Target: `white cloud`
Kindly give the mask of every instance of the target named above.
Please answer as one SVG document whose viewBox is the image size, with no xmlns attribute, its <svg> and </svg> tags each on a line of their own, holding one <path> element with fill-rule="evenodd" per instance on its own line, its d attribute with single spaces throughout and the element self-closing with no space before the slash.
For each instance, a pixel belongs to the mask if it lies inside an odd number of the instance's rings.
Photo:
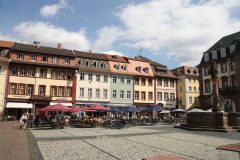
<svg viewBox="0 0 240 160">
<path fill-rule="evenodd" d="M 85 50 L 86 51 L 90 49 L 90 43 L 86 37 L 85 32 L 82 28 L 77 32 L 72 32 L 68 31 L 65 29 L 55 25 L 49 24 L 51 23 L 37 22 L 23 22 L 15 27 L 14 30 L 17 34 L 18 39 L 22 42 L 26 42 L 31 43 L 34 41 L 38 41 L 43 45 L 49 46 L 56 47 L 57 43 L 62 43 L 62 47 L 64 48 L 73 49 Z"/>
<path fill-rule="evenodd" d="M 59 3 L 55 4 L 47 5 L 43 6 L 40 10 L 40 14 L 44 17 L 54 17 L 59 11 L 60 10 L 68 7 L 68 3 L 67 5 L 68 0 L 60 0 Z"/>
<path fill-rule="evenodd" d="M 101 28 L 99 32 L 98 33 L 98 38 L 95 43 L 94 46 L 95 49 L 100 50 L 105 50 L 111 48 L 114 42 L 120 37 L 122 33 L 121 29 L 117 28 L 119 27 L 113 26 L 108 26 Z"/>
<path fill-rule="evenodd" d="M 102 52 L 105 54 L 116 55 L 123 56 L 127 56 L 123 54 L 125 53 L 123 53 L 118 51 L 113 50 L 110 50 Z"/>
<path fill-rule="evenodd" d="M 155 53 L 159 52 L 161 56 L 174 57 L 176 61 L 183 65 L 197 65 L 200 61 L 203 52 L 209 48 L 218 40 L 223 36 L 239 31 L 240 25 L 239 15 L 234 17 L 232 13 L 234 9 L 240 8 L 239 0 L 211 0 L 213 1 L 204 0 L 194 3 L 190 0 L 152 0 L 138 4 L 130 4 L 121 8 L 117 14 L 122 23 L 122 27 L 112 26 L 110 27 L 122 34 L 120 36 L 117 34 L 107 32 L 110 30 L 104 30 L 107 26 L 104 27 L 99 37 L 101 38 L 104 46 L 104 38 L 110 34 L 111 40 L 106 46 L 110 48 L 113 43 L 117 41 L 125 41 L 125 47 L 139 48 L 139 46 L 150 49 L 151 51 Z M 166 51 L 165 53 L 160 53 L 160 52 L 163 47 Z"/>
</svg>

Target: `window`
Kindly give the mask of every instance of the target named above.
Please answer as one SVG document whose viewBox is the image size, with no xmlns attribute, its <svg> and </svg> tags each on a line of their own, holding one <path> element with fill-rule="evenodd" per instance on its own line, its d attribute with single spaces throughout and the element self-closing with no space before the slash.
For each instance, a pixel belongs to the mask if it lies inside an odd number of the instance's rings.
<svg viewBox="0 0 240 160">
<path fill-rule="evenodd" d="M 192 91 L 192 87 L 189 87 L 189 91 L 191 92 Z"/>
<path fill-rule="evenodd" d="M 221 56 L 222 58 L 226 57 L 226 52 L 225 48 L 222 48 L 221 51 Z"/>
<path fill-rule="evenodd" d="M 189 97 L 189 104 L 192 104 L 192 97 Z"/>
<path fill-rule="evenodd" d="M 88 98 L 92 98 L 92 88 L 88 88 Z"/>
<path fill-rule="evenodd" d="M 80 66 L 84 66 L 84 60 L 82 58 L 80 61 Z"/>
<path fill-rule="evenodd" d="M 103 98 L 106 99 L 107 99 L 108 95 L 108 91 L 109 90 L 105 89 L 103 91 Z"/>
<path fill-rule="evenodd" d="M 171 101 L 175 101 L 175 93 L 170 93 L 170 99 Z"/>
<path fill-rule="evenodd" d="M 162 86 L 162 79 L 157 79 L 157 86 Z"/>
<path fill-rule="evenodd" d="M 100 98 L 100 89 L 96 89 L 96 98 Z"/>
<path fill-rule="evenodd" d="M 70 61 L 69 58 L 64 58 L 64 64 L 69 64 Z"/>
<path fill-rule="evenodd" d="M 157 99 L 158 101 L 162 101 L 162 92 L 157 92 Z"/>
<path fill-rule="evenodd" d="M 27 74 L 27 68 L 25 67 L 21 67 L 20 70 L 20 76 L 25 76 L 26 78 Z"/>
<path fill-rule="evenodd" d="M 53 56 L 52 63 L 58 63 L 58 61 L 59 61 L 57 56 Z"/>
<path fill-rule="evenodd" d="M 129 77 L 127 77 L 127 84 L 131 84 L 131 78 Z"/>
<path fill-rule="evenodd" d="M 73 72 L 69 71 L 67 73 L 67 80 L 71 80 L 73 76 Z"/>
<path fill-rule="evenodd" d="M 59 74 L 59 79 L 64 80 L 65 78 L 65 72 L 64 71 L 60 71 Z"/>
<path fill-rule="evenodd" d="M 228 88 L 228 78 L 227 77 L 223 77 L 222 80 L 222 88 L 224 89 Z"/>
<path fill-rule="evenodd" d="M 131 91 L 127 91 L 127 99 L 130 99 L 131 97 Z"/>
<path fill-rule="evenodd" d="M 95 63 L 95 67 L 98 68 L 100 67 L 100 64 L 97 60 Z"/>
<path fill-rule="evenodd" d="M 124 84 L 124 77 L 122 76 L 119 77 L 120 83 L 119 81 L 120 84 Z"/>
<path fill-rule="evenodd" d="M 52 73 L 51 78 L 53 79 L 57 79 L 58 75 L 58 71 L 54 70 L 52 70 Z"/>
<path fill-rule="evenodd" d="M 44 85 L 40 85 L 39 88 L 39 95 L 41 96 L 45 96 L 46 86 Z"/>
<path fill-rule="evenodd" d="M 170 87 L 174 87 L 174 81 L 172 80 L 170 80 Z"/>
<path fill-rule="evenodd" d="M 101 66 L 103 67 L 101 68 L 106 68 L 106 63 L 103 62 Z"/>
<path fill-rule="evenodd" d="M 88 74 L 88 80 L 91 81 L 92 81 L 92 74 Z"/>
<path fill-rule="evenodd" d="M 204 55 L 204 61 L 207 62 L 209 61 L 209 55 L 210 54 L 206 53 Z"/>
<path fill-rule="evenodd" d="M 139 100 L 139 91 L 135 91 L 134 95 L 134 99 L 137 100 Z"/>
<path fill-rule="evenodd" d="M 148 92 L 148 100 L 151 101 L 153 100 L 153 93 L 152 92 Z"/>
<path fill-rule="evenodd" d="M 197 91 L 195 86 L 194 88 L 194 92 L 196 92 Z"/>
<path fill-rule="evenodd" d="M 100 82 L 100 75 L 97 74 L 96 77 L 96 81 L 99 82 Z"/>
<path fill-rule="evenodd" d="M 84 97 L 84 88 L 80 88 L 80 97 Z"/>
<path fill-rule="evenodd" d="M 24 53 L 20 52 L 18 52 L 18 59 L 23 60 L 24 60 Z"/>
<path fill-rule="evenodd" d="M 114 90 L 112 92 L 112 98 L 116 99 L 117 97 L 117 92 L 118 91 Z"/>
<path fill-rule="evenodd" d="M 149 68 L 145 67 L 147 68 L 143 68 L 143 72 L 147 74 L 149 73 Z"/>
<path fill-rule="evenodd" d="M 227 64 L 226 63 L 222 63 L 221 66 L 221 73 L 226 73 L 227 71 Z"/>
<path fill-rule="evenodd" d="M 34 91 L 34 85 L 28 84 L 27 87 L 27 95 L 33 95 Z"/>
<path fill-rule="evenodd" d="M 169 94 L 166 92 L 164 92 L 164 101 L 168 101 L 169 99 Z"/>
<path fill-rule="evenodd" d="M 108 81 L 108 75 L 104 75 L 104 80 L 103 80 L 106 84 Z"/>
<path fill-rule="evenodd" d="M 235 45 L 231 45 L 230 48 L 230 53 L 233 53 L 235 51 L 236 47 Z"/>
<path fill-rule="evenodd" d="M 124 97 L 124 91 L 122 90 L 120 90 L 120 99 L 123 99 Z"/>
<path fill-rule="evenodd" d="M 36 54 L 30 54 L 30 59 L 31 61 L 35 61 L 36 59 Z"/>
<path fill-rule="evenodd" d="M 66 90 L 66 95 L 67 97 L 71 97 L 72 95 L 72 87 L 67 87 Z"/>
<path fill-rule="evenodd" d="M 146 84 L 146 79 L 145 78 L 141 78 L 141 86 L 145 86 Z"/>
<path fill-rule="evenodd" d="M 17 84 L 15 83 L 10 83 L 10 94 L 12 95 L 16 95 L 17 93 Z"/>
<path fill-rule="evenodd" d="M 19 86 L 18 90 L 18 94 L 21 95 L 25 95 L 25 86 L 27 85 L 23 84 L 19 84 L 18 88 Z"/>
<path fill-rule="evenodd" d="M 148 79 L 148 86 L 152 86 L 153 84 L 153 79 Z"/>
<path fill-rule="evenodd" d="M 139 85 L 139 78 L 135 78 L 134 80 L 134 84 L 137 85 Z"/>
<path fill-rule="evenodd" d="M 231 71 L 235 71 L 235 63 L 233 62 L 232 61 L 230 65 Z"/>
<path fill-rule="evenodd" d="M 141 72 L 141 67 L 139 66 L 134 69 L 138 72 Z"/>
<path fill-rule="evenodd" d="M 122 70 L 127 71 L 127 65 L 122 65 L 121 69 L 122 67 Z"/>
<path fill-rule="evenodd" d="M 119 64 L 115 64 L 114 66 L 115 70 L 119 70 L 120 66 L 119 68 L 120 65 Z"/>
<path fill-rule="evenodd" d="M 144 101 L 146 100 L 146 93 L 145 92 L 141 92 L 141 100 Z"/>
<path fill-rule="evenodd" d="M 164 87 L 168 87 L 168 80 L 166 78 L 164 81 Z"/>
<path fill-rule="evenodd" d="M 85 80 L 84 75 L 84 73 L 80 73 L 80 80 Z"/>
<path fill-rule="evenodd" d="M 35 77 L 35 68 L 29 68 L 29 77 Z"/>
<path fill-rule="evenodd" d="M 42 58 L 42 62 L 47 62 L 48 60 L 48 56 L 47 55 L 43 55 Z"/>
<path fill-rule="evenodd" d="M 115 75 L 112 76 L 113 80 L 113 83 L 117 83 L 117 76 Z"/>
<path fill-rule="evenodd" d="M 206 80 L 204 81 L 205 85 L 205 93 L 210 93 L 210 80 Z"/>
<path fill-rule="evenodd" d="M 57 87 L 55 86 L 51 86 L 50 91 L 50 95 L 53 96 L 57 96 Z"/>
<path fill-rule="evenodd" d="M 65 88 L 62 86 L 58 88 L 58 96 L 64 97 L 62 96 L 64 96 L 64 92 Z"/>
<path fill-rule="evenodd" d="M 209 74 L 209 67 L 204 67 L 204 76 L 208 76 Z"/>
<path fill-rule="evenodd" d="M 212 54 L 212 58 L 213 60 L 217 59 L 217 51 L 213 51 Z"/>
<path fill-rule="evenodd" d="M 40 69 L 40 77 L 43 78 L 47 78 L 47 69 Z"/>
</svg>

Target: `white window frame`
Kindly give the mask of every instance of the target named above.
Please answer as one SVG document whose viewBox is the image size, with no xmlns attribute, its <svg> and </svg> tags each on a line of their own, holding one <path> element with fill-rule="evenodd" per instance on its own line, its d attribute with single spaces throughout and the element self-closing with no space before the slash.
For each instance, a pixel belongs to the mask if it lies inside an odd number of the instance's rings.
<svg viewBox="0 0 240 160">
<path fill-rule="evenodd" d="M 30 55 L 30 60 L 32 61 L 36 61 L 36 54 L 32 53 Z"/>
<path fill-rule="evenodd" d="M 85 79 L 85 73 L 80 73 L 80 78 L 78 78 L 82 81 L 86 80 Z"/>
<path fill-rule="evenodd" d="M 108 90 L 107 89 L 103 89 L 103 99 L 107 99 L 108 97 Z"/>
<path fill-rule="evenodd" d="M 84 88 L 80 88 L 79 90 L 80 92 L 79 97 L 83 98 L 84 96 Z"/>
<path fill-rule="evenodd" d="M 112 93 L 112 98 L 115 99 L 117 98 L 117 90 L 113 90 Z"/>
<path fill-rule="evenodd" d="M 101 80 L 101 75 L 97 74 L 96 75 L 96 82 L 100 82 Z"/>
<path fill-rule="evenodd" d="M 92 81 L 93 77 L 93 76 L 90 72 L 88 75 L 88 81 Z"/>
<path fill-rule="evenodd" d="M 120 99 L 124 99 L 124 90 L 120 90 Z"/>
<path fill-rule="evenodd" d="M 127 99 L 130 99 L 131 97 L 131 91 L 127 91 Z"/>
<path fill-rule="evenodd" d="M 58 63 L 59 59 L 57 56 L 53 56 L 52 63 Z"/>
<path fill-rule="evenodd" d="M 108 75 L 104 75 L 103 82 L 106 83 L 108 82 Z"/>
<path fill-rule="evenodd" d="M 95 98 L 99 99 L 100 97 L 100 89 L 96 89 L 95 92 Z"/>
<path fill-rule="evenodd" d="M 117 83 L 117 77 L 118 76 L 114 75 L 112 77 L 112 83 Z"/>
<path fill-rule="evenodd" d="M 64 64 L 69 64 L 70 63 L 70 59 L 68 58 L 64 58 Z"/>
</svg>

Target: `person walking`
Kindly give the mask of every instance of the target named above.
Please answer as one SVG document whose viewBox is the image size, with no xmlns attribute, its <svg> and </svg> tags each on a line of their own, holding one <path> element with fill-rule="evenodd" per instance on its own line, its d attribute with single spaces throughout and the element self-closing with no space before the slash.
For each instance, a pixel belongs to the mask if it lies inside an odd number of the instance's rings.
<svg viewBox="0 0 240 160">
<path fill-rule="evenodd" d="M 34 121 L 36 127 L 38 127 L 39 123 L 39 114 L 37 114 Z"/>
<path fill-rule="evenodd" d="M 27 126 L 27 118 L 26 113 L 23 113 L 21 118 L 20 119 L 20 129 L 24 129 L 25 130 Z"/>
<path fill-rule="evenodd" d="M 28 118 L 28 127 L 31 128 L 32 128 L 33 120 L 33 114 L 31 112 Z"/>
</svg>

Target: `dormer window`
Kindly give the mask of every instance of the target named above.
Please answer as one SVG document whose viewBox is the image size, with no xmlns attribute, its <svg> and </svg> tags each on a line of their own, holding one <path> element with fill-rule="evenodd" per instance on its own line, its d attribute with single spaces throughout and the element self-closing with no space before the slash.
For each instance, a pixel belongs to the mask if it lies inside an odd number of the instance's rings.
<svg viewBox="0 0 240 160">
<path fill-rule="evenodd" d="M 212 60 L 217 59 L 217 51 L 213 51 L 212 54 L 212 59 L 214 59 Z"/>
<path fill-rule="evenodd" d="M 100 67 L 100 64 L 97 60 L 95 63 L 95 67 L 98 68 Z"/>
<path fill-rule="evenodd" d="M 69 64 L 69 60 L 70 62 L 69 58 L 64 58 L 64 64 Z"/>
<path fill-rule="evenodd" d="M 106 63 L 104 61 L 102 64 L 102 68 L 106 68 Z"/>
<path fill-rule="evenodd" d="M 58 63 L 58 57 L 57 56 L 53 56 L 52 62 L 54 63 Z"/>
<path fill-rule="evenodd" d="M 204 61 L 207 62 L 209 61 L 209 55 L 210 54 L 206 53 L 204 55 Z"/>
<path fill-rule="evenodd" d="M 189 69 L 187 71 L 189 75 L 191 72 L 191 70 Z"/>
<path fill-rule="evenodd" d="M 230 48 L 230 53 L 233 53 L 235 51 L 236 47 L 235 45 L 231 45 Z"/>
<path fill-rule="evenodd" d="M 118 56 L 114 55 L 111 57 L 114 59 L 118 59 Z"/>
<path fill-rule="evenodd" d="M 127 65 L 123 65 L 121 66 L 122 70 L 127 71 Z"/>
<path fill-rule="evenodd" d="M 0 48 L 0 57 L 3 57 L 4 55 L 4 50 Z"/>
<path fill-rule="evenodd" d="M 149 73 L 149 69 L 150 68 L 146 67 L 144 69 L 143 67 L 143 72 L 147 74 Z"/>
<path fill-rule="evenodd" d="M 90 67 L 90 63 L 91 62 L 87 61 L 85 62 L 85 66 Z"/>
<path fill-rule="evenodd" d="M 84 60 L 82 58 L 80 61 L 80 66 L 84 66 Z"/>
<path fill-rule="evenodd" d="M 42 58 L 42 62 L 47 62 L 48 60 L 48 59 L 47 55 L 43 55 Z"/>
<path fill-rule="evenodd" d="M 18 59 L 23 60 L 24 60 L 24 53 L 22 52 L 18 52 Z"/>
<path fill-rule="evenodd" d="M 36 59 L 36 54 L 30 54 L 30 59 L 31 61 L 35 61 Z"/>
<path fill-rule="evenodd" d="M 139 66 L 134 69 L 138 72 L 141 72 L 141 67 Z"/>
<path fill-rule="evenodd" d="M 119 64 L 115 64 L 114 66 L 115 70 L 119 70 L 120 66 Z"/>
<path fill-rule="evenodd" d="M 222 48 L 221 51 L 221 56 L 222 58 L 226 57 L 226 52 L 225 48 Z"/>
</svg>

